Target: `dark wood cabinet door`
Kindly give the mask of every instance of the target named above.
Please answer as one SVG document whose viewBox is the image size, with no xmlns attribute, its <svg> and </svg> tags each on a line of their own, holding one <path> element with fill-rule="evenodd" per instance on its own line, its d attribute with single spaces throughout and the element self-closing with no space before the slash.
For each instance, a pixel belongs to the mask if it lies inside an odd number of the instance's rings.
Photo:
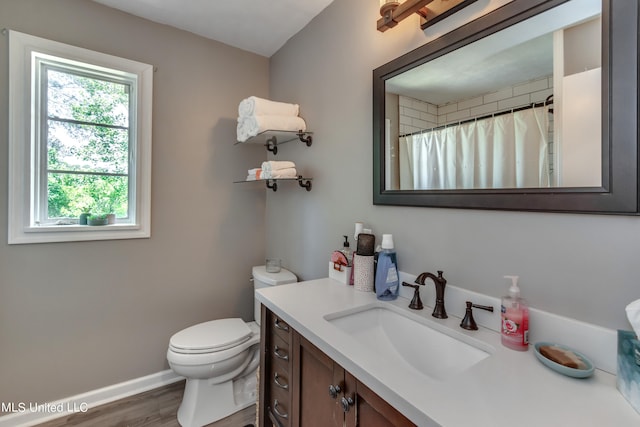
<svg viewBox="0 0 640 427">
<path fill-rule="evenodd" d="M 345 379 L 346 389 L 345 396 L 346 402 L 349 406 L 349 410 L 345 414 L 345 427 L 416 427 L 413 423 L 398 411 L 363 384 L 358 381 L 349 373 L 345 371 Z"/>
<path fill-rule="evenodd" d="M 294 356 L 295 360 L 293 378 L 295 378 L 295 385 L 293 399 L 298 405 L 294 405 L 293 414 L 297 423 L 292 424 L 301 427 L 342 427 L 344 423 L 344 415 L 339 404 L 340 399 L 342 395 L 341 391 L 344 387 L 344 370 L 320 350 L 299 334 L 293 333 L 293 340 Z M 334 386 L 335 397 L 331 397 L 330 386 Z"/>
</svg>

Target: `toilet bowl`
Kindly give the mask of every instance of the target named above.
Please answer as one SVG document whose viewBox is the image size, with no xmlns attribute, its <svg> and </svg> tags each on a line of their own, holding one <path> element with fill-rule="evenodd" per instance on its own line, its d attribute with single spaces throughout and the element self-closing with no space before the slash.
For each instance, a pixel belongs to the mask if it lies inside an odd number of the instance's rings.
<svg viewBox="0 0 640 427">
<path fill-rule="evenodd" d="M 186 377 L 185 391 L 178 411 L 178 423 L 184 427 L 199 427 L 219 420 L 256 403 L 257 397 L 257 385 L 256 372 L 260 359 L 260 330 L 259 321 L 260 305 L 254 298 L 256 321 L 246 323 L 241 318 L 230 318 L 214 320 L 195 325 L 178 332 L 171 337 L 166 357 L 171 369 L 177 374 Z M 284 269 L 277 273 L 268 273 L 263 266 L 253 267 L 253 277 L 254 289 L 296 282 L 297 278 L 294 274 Z"/>
</svg>

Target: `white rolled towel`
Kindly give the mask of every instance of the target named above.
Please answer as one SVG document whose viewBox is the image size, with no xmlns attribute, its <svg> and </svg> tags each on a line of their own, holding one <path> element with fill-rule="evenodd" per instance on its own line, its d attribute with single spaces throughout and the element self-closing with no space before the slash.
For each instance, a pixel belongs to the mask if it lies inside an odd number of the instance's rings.
<svg viewBox="0 0 640 427">
<path fill-rule="evenodd" d="M 257 115 L 272 115 L 295 116 L 299 116 L 299 105 L 295 104 L 273 101 L 254 96 L 250 96 L 240 102 L 238 109 L 239 117 L 247 117 Z"/>
<path fill-rule="evenodd" d="M 244 122 L 239 118 L 238 117 L 237 130 L 237 141 L 241 142 L 245 142 L 249 137 L 249 136 L 245 129 Z"/>
<path fill-rule="evenodd" d="M 306 131 L 306 123 L 301 117 L 276 115 L 263 116 L 259 116 L 238 117 L 237 136 L 238 141 L 243 142 L 252 137 L 266 131 Z"/>
<path fill-rule="evenodd" d="M 277 170 L 263 171 L 262 175 L 262 179 L 278 179 L 293 178 L 297 178 L 297 170 L 292 167 L 290 168 L 279 169 Z"/>
<path fill-rule="evenodd" d="M 286 169 L 295 168 L 295 163 L 291 161 L 266 161 L 262 163 L 261 168 L 263 172 L 271 172 Z"/>
</svg>

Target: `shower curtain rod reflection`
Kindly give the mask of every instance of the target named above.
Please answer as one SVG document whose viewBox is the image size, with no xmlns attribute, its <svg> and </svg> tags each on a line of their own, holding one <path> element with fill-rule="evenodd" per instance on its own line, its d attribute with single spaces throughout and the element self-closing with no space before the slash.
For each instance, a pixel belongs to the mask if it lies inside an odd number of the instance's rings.
<svg viewBox="0 0 640 427">
<path fill-rule="evenodd" d="M 534 103 L 524 106 L 506 110 L 482 116 L 451 123 L 427 129 L 424 129 L 417 131 L 400 135 L 398 137 L 403 137 L 421 134 L 443 129 L 476 121 L 495 117 L 516 112 L 534 108 L 543 107 L 549 105 L 553 105 L 553 95 L 550 95 L 544 102 Z M 553 108 L 549 109 L 549 113 L 553 114 Z"/>
</svg>

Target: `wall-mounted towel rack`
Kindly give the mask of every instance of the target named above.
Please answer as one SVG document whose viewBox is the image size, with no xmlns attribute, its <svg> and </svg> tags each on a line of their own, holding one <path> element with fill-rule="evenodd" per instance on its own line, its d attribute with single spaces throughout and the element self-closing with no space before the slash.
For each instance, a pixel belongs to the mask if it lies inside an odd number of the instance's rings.
<svg viewBox="0 0 640 427">
<path fill-rule="evenodd" d="M 278 151 L 278 145 L 297 140 L 306 144 L 307 148 L 311 146 L 313 141 L 313 133 L 301 130 L 297 131 L 289 131 L 267 130 L 243 142 L 238 141 L 236 144 L 252 143 L 254 144 L 259 143 L 265 145 L 268 151 L 276 155 Z M 297 181 L 300 187 L 304 188 L 308 191 L 311 191 L 312 185 L 312 178 L 306 178 L 299 174 L 297 177 L 287 178 L 276 178 L 252 180 L 235 181 L 234 183 L 238 183 L 262 181 L 265 182 L 267 188 L 275 192 L 278 188 L 278 181 Z"/>
<path fill-rule="evenodd" d="M 243 142 L 238 141 L 236 144 L 252 143 L 257 143 L 265 145 L 268 151 L 272 152 L 275 155 L 277 155 L 278 149 L 278 145 L 297 140 L 306 144 L 307 148 L 311 146 L 313 141 L 312 132 L 302 131 L 289 131 L 267 130 Z"/>
<path fill-rule="evenodd" d="M 311 191 L 312 185 L 312 178 L 306 178 L 300 175 L 296 178 L 290 178 L 268 179 L 253 180 L 237 181 L 233 182 L 236 183 L 259 182 L 266 182 L 266 187 L 274 191 L 274 192 L 278 190 L 278 181 L 297 181 L 300 187 L 304 188 L 308 191 Z"/>
</svg>

